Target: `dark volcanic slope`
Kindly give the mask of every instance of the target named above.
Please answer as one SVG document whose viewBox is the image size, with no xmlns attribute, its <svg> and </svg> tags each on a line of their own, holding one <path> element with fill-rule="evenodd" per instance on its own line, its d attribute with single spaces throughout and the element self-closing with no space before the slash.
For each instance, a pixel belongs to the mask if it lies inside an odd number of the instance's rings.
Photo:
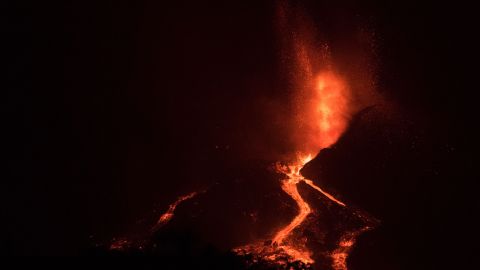
<svg viewBox="0 0 480 270">
<path fill-rule="evenodd" d="M 350 269 L 439 269 L 444 260 L 434 259 L 440 254 L 448 254 L 447 250 L 457 247 L 462 239 L 459 234 L 459 220 L 452 217 L 461 215 L 466 210 L 458 206 L 458 200 L 451 195 L 462 192 L 459 180 L 465 165 L 460 162 L 462 153 L 444 133 L 435 133 L 435 129 L 422 125 L 418 119 L 386 111 L 385 108 L 373 107 L 362 112 L 353 120 L 349 129 L 335 146 L 323 151 L 303 169 L 302 174 L 323 186 L 351 205 L 364 210 L 381 220 L 380 227 L 361 236 L 349 259 Z"/>
<path fill-rule="evenodd" d="M 295 215 L 297 210 L 295 202 L 281 189 L 280 180 L 283 176 L 275 172 L 269 163 L 248 165 L 237 168 L 218 168 L 216 177 L 221 177 L 219 181 L 194 197 L 179 204 L 172 219 L 156 231 L 140 232 L 133 236 L 123 237 L 127 241 L 111 250 L 109 244 L 93 250 L 94 254 L 112 254 L 150 256 L 155 258 L 155 265 L 160 264 L 165 261 L 176 261 L 181 264 L 199 263 L 201 266 L 245 269 L 248 258 L 242 258 L 230 252 L 233 248 L 253 242 L 259 239 L 270 239 L 277 228 L 289 222 Z"/>
</svg>

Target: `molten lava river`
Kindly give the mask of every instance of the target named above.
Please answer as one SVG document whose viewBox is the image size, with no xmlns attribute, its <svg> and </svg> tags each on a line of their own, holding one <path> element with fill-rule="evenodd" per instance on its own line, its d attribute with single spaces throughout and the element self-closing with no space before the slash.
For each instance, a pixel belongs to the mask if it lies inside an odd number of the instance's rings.
<svg viewBox="0 0 480 270">
<path fill-rule="evenodd" d="M 298 214 L 287 224 L 276 232 L 271 240 L 251 244 L 235 249 L 238 254 L 253 256 L 252 264 L 259 262 L 269 262 L 282 268 L 310 268 L 315 262 L 314 257 L 322 259 L 326 269 L 347 270 L 346 261 L 348 254 L 359 234 L 374 227 L 376 222 L 365 214 L 348 208 L 346 204 L 317 185 L 311 180 L 304 178 L 300 172 L 303 167 L 313 158 L 313 154 L 298 154 L 294 161 L 284 164 L 278 162 L 275 166 L 277 172 L 286 176 L 281 182 L 281 186 L 284 192 L 294 200 L 298 208 Z M 334 72 L 328 71 L 319 74 L 313 92 L 306 96 L 310 99 L 297 113 L 303 120 L 308 122 L 306 138 L 312 138 L 303 145 L 326 148 L 335 143 L 346 127 L 348 111 L 348 87 Z M 299 185 L 303 183 L 323 196 L 323 204 L 334 204 L 335 210 L 330 207 L 323 211 L 334 211 L 338 213 L 336 219 L 340 220 L 346 216 L 350 216 L 344 224 L 336 225 L 338 230 L 329 234 L 337 238 L 335 247 L 325 248 L 316 256 L 309 247 L 304 231 L 311 229 L 315 230 L 314 219 L 322 219 L 319 213 L 304 199 L 299 191 Z M 309 216 L 313 216 L 313 220 L 309 220 Z"/>
<path fill-rule="evenodd" d="M 276 165 L 277 172 L 285 174 L 286 178 L 281 183 L 283 190 L 295 201 L 298 208 L 298 213 L 290 223 L 286 225 L 277 232 L 271 241 L 267 240 L 237 248 L 234 251 L 241 255 L 253 255 L 252 265 L 261 261 L 269 262 L 282 268 L 309 268 L 315 262 L 312 252 L 306 245 L 307 240 L 302 237 L 300 232 L 310 225 L 306 221 L 308 216 L 314 214 L 312 208 L 301 195 L 298 188 L 298 183 L 303 183 L 317 191 L 329 201 L 348 212 L 347 205 L 319 187 L 311 180 L 305 178 L 299 173 L 304 165 L 312 159 L 311 155 L 304 157 L 299 157 L 297 162 L 285 165 L 278 163 Z M 355 228 L 344 231 L 340 237 L 336 247 L 324 257 L 329 261 L 331 269 L 340 270 L 347 270 L 346 260 L 349 252 L 355 241 L 355 238 L 361 233 L 372 228 L 374 221 L 372 221 L 365 215 L 359 212 L 353 212 L 349 213 L 357 219 Z"/>
<path fill-rule="evenodd" d="M 292 200 L 284 203 L 291 209 L 295 208 L 295 215 L 287 222 L 283 222 L 267 229 L 271 232 L 263 238 L 234 248 L 233 252 L 246 261 L 247 266 L 264 266 L 268 269 L 276 268 L 285 269 L 307 269 L 311 268 L 341 270 L 347 270 L 347 257 L 357 238 L 361 233 L 375 227 L 378 222 L 361 211 L 349 206 L 332 191 L 328 192 L 328 187 L 319 187 L 319 179 L 311 180 L 306 178 L 301 174 L 302 168 L 319 153 L 324 149 L 331 148 L 345 131 L 352 116 L 367 105 L 354 101 L 361 93 L 353 95 L 347 79 L 336 68 L 325 45 L 323 50 L 316 47 L 311 28 L 304 26 L 301 19 L 297 25 L 289 25 L 289 22 L 295 22 L 281 6 L 278 15 L 281 35 L 285 44 L 285 59 L 289 59 L 288 73 L 292 78 L 292 96 L 289 96 L 290 107 L 289 114 L 284 117 L 287 126 L 288 134 L 280 134 L 292 142 L 290 154 L 285 155 L 287 162 L 277 162 L 274 167 L 277 174 L 285 176 L 280 180 L 278 192 L 285 192 Z M 172 219 L 178 205 L 197 196 L 197 191 L 178 198 L 159 219 L 152 232 L 158 231 Z M 130 243 L 118 241 L 111 245 L 111 249 L 121 249 Z"/>
<path fill-rule="evenodd" d="M 309 269 L 316 265 L 321 269 L 347 270 L 346 260 L 357 236 L 363 232 L 372 228 L 376 225 L 377 221 L 360 211 L 351 209 L 343 202 L 317 185 L 311 180 L 305 178 L 301 173 L 301 169 L 315 157 L 311 154 L 301 154 L 297 153 L 293 161 L 285 163 L 277 162 L 274 167 L 277 173 L 286 176 L 281 182 L 281 188 L 296 203 L 297 213 L 291 221 L 272 232 L 271 238 L 262 240 L 233 249 L 236 254 L 248 260 L 247 265 L 254 266 L 258 264 L 266 265 L 266 268 Z M 313 90 L 306 96 L 307 100 L 297 113 L 297 117 L 309 124 L 303 128 L 307 134 L 303 148 L 327 148 L 334 144 L 346 128 L 349 113 L 348 102 L 349 90 L 344 81 L 332 71 L 319 73 Z M 176 208 L 179 204 L 196 196 L 200 192 L 194 192 L 178 198 L 159 219 L 153 230 L 158 230 L 172 219 Z M 309 188 L 315 198 L 315 208 L 302 196 L 300 185 L 304 188 Z M 307 237 L 308 231 L 313 231 L 316 236 L 311 238 Z M 323 213 L 329 217 L 322 217 Z"/>
<path fill-rule="evenodd" d="M 377 221 L 359 210 L 353 209 L 318 185 L 312 180 L 305 178 L 301 173 L 302 168 L 313 159 L 315 150 L 311 150 L 307 155 L 298 150 L 290 162 L 277 162 L 274 167 L 276 173 L 285 176 L 280 182 L 281 188 L 292 200 L 297 208 L 296 213 L 291 221 L 276 228 L 272 228 L 272 232 L 265 238 L 233 249 L 234 253 L 243 258 L 248 266 L 262 265 L 269 269 L 273 268 L 288 269 L 309 269 L 314 267 L 320 269 L 346 270 L 348 254 L 353 246 L 358 235 L 376 226 Z M 314 87 L 306 88 L 308 95 L 303 95 L 306 100 L 299 100 L 302 104 L 296 113 L 298 123 L 304 122 L 303 128 L 306 140 L 299 146 L 302 150 L 327 148 L 334 144 L 346 128 L 351 111 L 348 105 L 349 89 L 344 81 L 331 70 L 317 74 Z M 152 229 L 153 234 L 160 231 L 163 226 L 169 223 L 174 216 L 176 208 L 183 202 L 191 199 L 206 191 L 192 193 L 179 197 L 158 220 L 156 224 Z M 128 246 L 132 246 L 131 242 L 124 240 L 119 240 L 110 245 L 110 250 L 125 250 Z M 143 243 L 137 244 L 138 249 L 143 249 Z"/>
</svg>

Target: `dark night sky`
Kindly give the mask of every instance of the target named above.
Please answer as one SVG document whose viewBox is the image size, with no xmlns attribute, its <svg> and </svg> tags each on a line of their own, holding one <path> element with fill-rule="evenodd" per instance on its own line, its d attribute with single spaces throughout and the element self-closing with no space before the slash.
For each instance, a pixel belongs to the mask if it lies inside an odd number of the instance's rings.
<svg viewBox="0 0 480 270">
<path fill-rule="evenodd" d="M 257 1 L 255 5 L 242 1 L 171 1 L 64 1 L 61 6 L 7 1 L 4 28 L 7 62 L 6 112 L 8 127 L 7 156 L 7 229 L 3 231 L 2 246 L 7 254 L 23 255 L 38 254 L 79 254 L 97 241 L 102 241 L 131 230 L 136 221 L 152 214 L 156 207 L 164 207 L 180 194 L 210 185 L 218 180 L 212 170 L 253 159 L 271 159 L 273 154 L 263 154 L 265 149 L 279 148 L 282 142 L 265 124 L 269 115 L 261 110 L 266 100 L 282 97 L 284 89 L 278 79 L 278 46 L 273 22 L 275 1 Z M 432 185 L 430 197 L 438 198 L 438 207 L 445 207 L 445 217 L 425 216 L 425 221 L 450 229 L 438 230 L 465 239 L 473 226 L 467 225 L 475 213 L 465 206 L 475 206 L 469 196 L 475 190 L 468 187 L 477 179 L 474 173 L 476 157 L 476 76 L 475 17 L 471 8 L 457 2 L 451 4 L 377 1 L 335 1 L 335 4 L 311 0 L 304 4 L 316 23 L 322 26 L 333 48 L 361 22 L 374 29 L 377 37 L 378 89 L 388 99 L 403 109 L 428 138 L 438 143 L 438 147 L 455 147 L 455 155 L 446 156 L 442 163 L 459 171 L 457 178 L 452 172 L 440 177 L 440 185 L 429 180 L 421 185 Z M 462 241 L 447 244 L 445 248 L 468 249 Z M 426 156 L 423 164 L 428 167 L 435 158 Z M 439 193 L 449 193 L 444 196 L 432 196 Z"/>
</svg>

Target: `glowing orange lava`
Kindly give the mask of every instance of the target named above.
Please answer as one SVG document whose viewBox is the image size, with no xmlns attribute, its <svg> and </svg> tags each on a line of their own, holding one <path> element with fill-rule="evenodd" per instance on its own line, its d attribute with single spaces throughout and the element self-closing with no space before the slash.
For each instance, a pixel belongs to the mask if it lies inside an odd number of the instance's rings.
<svg viewBox="0 0 480 270">
<path fill-rule="evenodd" d="M 309 156 L 299 158 L 298 162 L 291 165 L 282 165 L 278 163 L 276 165 L 277 171 L 285 174 L 288 178 L 282 181 L 282 189 L 294 199 L 299 209 L 299 212 L 295 218 L 285 227 L 278 232 L 273 239 L 273 243 L 283 250 L 287 254 L 295 261 L 302 261 L 303 263 L 310 264 L 315 261 L 311 258 L 311 252 L 304 246 L 296 242 L 295 243 L 287 241 L 288 238 L 293 230 L 299 226 L 311 212 L 311 209 L 309 205 L 301 196 L 298 191 L 297 184 L 303 181 L 324 195 L 328 198 L 341 206 L 345 206 L 345 204 L 315 185 L 312 181 L 304 178 L 300 173 L 300 171 L 305 164 L 313 158 L 310 154 Z"/>
<path fill-rule="evenodd" d="M 317 136 L 315 139 L 319 146 L 322 148 L 328 147 L 335 143 L 344 131 L 347 125 L 347 118 L 349 114 L 348 105 L 348 90 L 346 85 L 335 72 L 330 71 L 328 72 L 323 72 L 318 76 L 314 93 L 314 98 L 312 99 L 314 110 L 312 116 L 317 120 L 313 122 L 317 125 Z"/>
<path fill-rule="evenodd" d="M 349 114 L 348 105 L 349 90 L 345 82 L 332 70 L 319 73 L 312 89 L 301 96 L 308 100 L 297 100 L 303 104 L 298 108 L 296 115 L 301 118 L 299 122 L 303 128 L 302 149 L 309 154 L 299 154 L 294 162 L 286 165 L 276 163 L 276 170 L 288 177 L 282 181 L 282 189 L 295 201 L 298 208 L 298 213 L 291 222 L 278 231 L 272 239 L 272 247 L 266 248 L 261 244 L 252 245 L 238 249 L 237 252 L 244 253 L 258 253 L 263 259 L 275 261 L 281 257 L 288 257 L 289 262 L 299 261 L 307 265 L 314 263 L 311 251 L 306 247 L 305 242 L 292 238 L 292 232 L 300 227 L 312 210 L 309 204 L 303 199 L 298 190 L 297 184 L 303 182 L 322 194 L 331 201 L 345 208 L 344 203 L 322 189 L 311 180 L 304 178 L 299 171 L 313 158 L 312 153 L 316 153 L 319 149 L 328 147 L 335 143 L 346 128 Z M 349 248 L 340 248 L 331 255 L 335 269 L 345 270 L 344 264 L 342 260 L 342 256 L 346 257 Z M 354 236 L 348 240 L 353 244 Z"/>
<path fill-rule="evenodd" d="M 280 228 L 264 238 L 250 244 L 233 249 L 237 254 L 242 255 L 253 263 L 266 262 L 282 269 L 293 269 L 293 264 L 307 269 L 315 262 L 313 258 L 327 259 L 323 265 L 329 262 L 334 270 L 347 270 L 346 260 L 357 236 L 371 228 L 371 221 L 367 216 L 346 208 L 346 204 L 327 192 L 312 181 L 301 175 L 300 171 L 320 150 L 333 146 L 345 131 L 353 113 L 372 103 L 359 102 L 358 97 L 364 94 L 357 91 L 364 91 L 372 84 L 366 83 L 359 87 L 357 80 L 369 81 L 372 75 L 368 69 L 354 61 L 352 66 L 361 66 L 360 71 L 354 68 L 355 72 L 345 67 L 351 64 L 342 62 L 335 64 L 327 44 L 322 40 L 316 29 L 314 21 L 310 20 L 300 5 L 286 1 L 278 1 L 277 17 L 280 42 L 279 46 L 282 57 L 282 63 L 288 82 L 284 89 L 288 94 L 288 103 L 281 99 L 282 110 L 277 110 L 282 134 L 275 134 L 284 138 L 286 150 L 282 148 L 282 154 L 287 163 L 276 162 L 276 171 L 285 175 L 285 179 L 281 180 L 281 189 L 295 201 L 299 213 L 287 224 L 279 224 Z M 338 240 L 335 247 L 328 246 L 318 254 L 314 254 L 307 246 L 306 230 L 310 229 L 309 215 L 320 216 L 323 210 L 309 205 L 298 191 L 298 184 L 302 182 L 317 191 L 334 204 L 339 205 L 335 209 L 345 213 L 353 213 L 361 220 L 360 225 L 355 224 L 355 228 L 344 226 L 337 228 L 333 234 Z M 192 198 L 199 193 L 194 192 L 177 199 L 159 219 L 152 231 L 155 231 L 170 221 L 173 217 L 176 207 L 184 201 Z M 111 249 L 121 249 L 130 243 L 120 240 L 112 245 Z M 327 242 L 322 239 L 314 244 Z M 347 74 L 338 72 L 347 70 Z M 352 96 L 352 89 L 357 90 Z"/>
<path fill-rule="evenodd" d="M 359 230 L 348 233 L 342 237 L 338 245 L 337 249 L 333 252 L 331 256 L 333 260 L 332 266 L 334 270 L 347 270 L 347 265 L 346 261 L 349 253 L 353 246 L 357 237 L 362 233 L 371 229 L 370 225 Z"/>
<path fill-rule="evenodd" d="M 297 115 L 305 128 L 303 142 L 303 149 L 314 153 L 320 149 L 328 147 L 335 143 L 347 127 L 350 111 L 348 106 L 350 93 L 346 83 L 331 69 L 320 73 L 316 79 L 311 90 L 304 90 L 303 96 L 309 100 L 299 100 L 305 104 L 297 109 Z M 346 207 L 344 203 L 322 189 L 311 180 L 305 178 L 299 173 L 304 165 L 312 159 L 312 153 L 301 157 L 291 165 L 277 165 L 277 170 L 289 177 L 282 182 L 282 188 L 296 203 L 299 209 L 296 217 L 276 234 L 272 241 L 295 261 L 300 261 L 306 264 L 311 264 L 315 261 L 311 257 L 311 253 L 305 246 L 294 239 L 289 240 L 292 232 L 301 225 L 312 210 L 308 204 L 301 196 L 296 185 L 302 181 L 325 196 L 325 197 L 341 206 Z M 350 232 L 342 238 L 336 250 L 331 254 L 332 266 L 335 270 L 346 270 L 346 259 L 356 237 L 361 231 Z"/>
<path fill-rule="evenodd" d="M 165 213 L 161 215 L 155 226 L 154 225 L 153 230 L 155 230 L 169 222 L 172 218 L 175 210 L 178 205 L 184 201 L 193 198 L 196 194 L 197 196 L 198 192 L 192 192 L 192 193 L 182 196 L 179 197 L 175 202 L 170 205 L 168 209 Z"/>
<path fill-rule="evenodd" d="M 291 165 L 281 165 L 277 163 L 276 170 L 288 176 L 288 178 L 282 181 L 282 189 L 295 200 L 299 209 L 299 213 L 288 225 L 278 232 L 273 239 L 273 242 L 277 244 L 281 248 L 283 248 L 286 253 L 296 260 L 299 260 L 305 263 L 312 263 L 314 262 L 309 251 L 306 248 L 292 245 L 286 242 L 285 240 L 295 228 L 299 226 L 311 212 L 310 206 L 308 204 L 301 196 L 298 191 L 297 184 L 302 181 L 315 188 L 330 199 L 345 207 L 344 203 L 336 199 L 331 195 L 325 192 L 318 187 L 310 180 L 304 178 L 300 173 L 301 168 L 309 161 L 313 158 L 310 154 L 307 157 L 299 159 L 298 163 Z"/>
<path fill-rule="evenodd" d="M 276 170 L 287 176 L 281 183 L 282 190 L 294 200 L 298 209 L 298 214 L 288 223 L 275 232 L 270 241 L 261 241 L 235 249 L 238 254 L 253 255 L 253 261 L 268 261 L 287 269 L 290 263 L 299 262 L 307 267 L 314 263 L 313 256 L 327 259 L 334 270 L 347 270 L 346 258 L 358 235 L 369 228 L 375 222 L 365 215 L 348 208 L 349 213 L 356 215 L 362 223 L 354 228 L 344 229 L 335 249 L 331 250 L 326 254 L 314 254 L 308 249 L 306 236 L 303 232 L 308 228 L 308 215 L 320 214 L 303 199 L 296 185 L 303 182 L 342 208 L 341 212 L 347 213 L 346 204 L 336 198 L 310 180 L 303 177 L 300 172 L 304 165 L 321 150 L 335 144 L 346 129 L 352 114 L 371 104 L 368 96 L 372 97 L 373 76 L 363 61 L 360 69 L 345 69 L 350 63 L 341 62 L 335 63 L 328 45 L 321 38 L 315 22 L 311 20 L 304 8 L 290 1 L 279 1 L 276 12 L 277 25 L 282 64 L 289 83 L 288 89 L 291 94 L 289 114 L 285 117 L 286 129 L 284 136 L 288 139 L 292 151 L 283 158 L 294 162 L 277 163 Z M 352 65 L 362 58 L 352 58 Z M 358 52 L 352 46 L 352 56 Z M 353 96 L 352 88 L 357 90 Z M 340 73 L 344 69 L 348 74 Z"/>
<path fill-rule="evenodd" d="M 342 133 L 347 125 L 345 114 L 347 110 L 347 88 L 340 78 L 330 71 L 319 74 L 311 100 L 304 109 L 313 119 L 310 123 L 310 134 L 315 134 L 310 144 L 327 147 L 334 143 Z M 278 232 L 273 239 L 273 242 L 277 244 L 285 250 L 285 252 L 297 260 L 307 263 L 312 263 L 309 252 L 306 248 L 291 245 L 285 241 L 294 229 L 300 225 L 311 212 L 311 208 L 304 200 L 298 192 L 297 184 L 302 181 L 321 193 L 329 199 L 342 206 L 345 206 L 345 204 L 320 188 L 310 180 L 304 178 L 300 173 L 303 166 L 312 159 L 312 154 L 299 157 L 297 162 L 289 165 L 284 165 L 276 164 L 277 171 L 285 174 L 288 178 L 282 181 L 282 188 L 296 203 L 299 209 L 298 215 L 285 227 Z"/>
<path fill-rule="evenodd" d="M 352 112 L 349 105 L 350 99 L 350 90 L 346 82 L 337 73 L 332 70 L 324 70 L 315 77 L 309 78 L 312 82 L 306 84 L 307 86 L 298 91 L 300 96 L 295 99 L 296 105 L 296 109 L 295 113 L 296 117 L 295 122 L 298 127 L 301 128 L 301 132 L 295 133 L 294 139 L 298 146 L 297 150 L 303 153 L 315 154 L 321 149 L 326 148 L 334 144 L 345 130 L 347 126 L 349 118 Z"/>
</svg>

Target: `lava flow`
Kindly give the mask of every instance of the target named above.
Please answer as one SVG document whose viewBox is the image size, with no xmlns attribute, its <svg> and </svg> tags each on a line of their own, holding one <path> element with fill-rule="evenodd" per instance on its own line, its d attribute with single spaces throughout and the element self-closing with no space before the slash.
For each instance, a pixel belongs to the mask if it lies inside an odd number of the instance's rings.
<svg viewBox="0 0 480 270">
<path fill-rule="evenodd" d="M 323 41 L 316 38 L 314 24 L 299 10 L 290 8 L 286 0 L 278 9 L 278 28 L 281 39 L 280 46 L 283 64 L 290 84 L 284 88 L 292 91 L 286 93 L 287 100 L 281 100 L 282 109 L 276 116 L 281 120 L 281 134 L 275 134 L 284 138 L 286 151 L 282 153 L 288 162 L 277 162 L 275 166 L 276 172 L 286 176 L 281 182 L 281 189 L 292 199 L 293 205 L 286 201 L 285 205 L 297 208 L 297 214 L 286 224 L 278 224 L 267 235 L 263 235 L 253 243 L 232 249 L 236 254 L 243 258 L 247 266 L 259 263 L 259 270 L 265 263 L 267 269 L 278 268 L 289 269 L 298 268 L 303 269 L 317 266 L 322 269 L 347 270 L 347 257 L 357 238 L 361 233 L 372 228 L 377 222 L 356 210 L 352 210 L 343 202 L 309 179 L 305 178 L 301 173 L 302 168 L 321 150 L 333 146 L 345 131 L 353 114 L 368 105 L 368 95 L 360 102 L 358 97 L 364 95 L 365 89 L 371 85 L 369 71 L 361 69 L 355 78 L 349 77 L 351 70 L 345 69 L 345 65 L 335 65 L 328 47 Z M 152 231 L 161 232 L 160 228 L 172 219 L 176 208 L 180 203 L 195 196 L 195 192 L 178 198 L 159 219 Z M 365 79 L 359 87 L 358 80 L 362 80 L 365 74 Z M 122 247 L 126 243 L 120 242 L 116 246 Z"/>
<path fill-rule="evenodd" d="M 303 182 L 320 193 L 329 200 L 343 208 L 347 205 L 325 191 L 310 180 L 303 177 L 300 172 L 304 165 L 313 158 L 312 154 L 299 154 L 294 162 L 286 164 L 276 163 L 276 171 L 287 176 L 282 182 L 282 188 L 295 202 L 298 208 L 298 213 L 291 222 L 279 230 L 271 240 L 271 244 L 266 246 L 270 241 L 245 246 L 234 250 L 240 254 L 248 254 L 256 256 L 259 260 L 270 261 L 284 266 L 288 263 L 299 262 L 304 265 L 310 265 L 315 262 L 309 249 L 306 244 L 307 239 L 302 239 L 295 231 L 301 229 L 307 217 L 313 213 L 312 207 L 304 200 L 298 189 L 298 184 Z M 336 142 L 345 129 L 348 121 L 347 117 L 349 113 L 348 106 L 349 89 L 344 81 L 332 71 L 328 71 L 319 73 L 314 89 L 302 95 L 308 98 L 296 113 L 297 117 L 301 117 L 302 121 L 309 124 L 305 126 L 305 140 L 301 145 L 309 147 L 327 148 Z M 345 270 L 348 253 L 358 235 L 369 228 L 365 224 L 362 228 L 345 232 L 337 245 L 338 247 L 330 252 L 331 267 L 336 270 Z M 361 219 L 365 218 L 356 213 Z"/>
<path fill-rule="evenodd" d="M 156 224 L 153 228 L 153 230 L 156 230 L 167 223 L 171 220 L 174 214 L 174 212 L 177 206 L 184 201 L 192 198 L 198 194 L 198 192 L 194 192 L 187 194 L 188 195 L 181 196 L 173 203 L 169 206 L 168 210 L 163 214 L 162 214 Z"/>
<path fill-rule="evenodd" d="M 299 212 L 295 218 L 284 228 L 277 233 L 273 239 L 273 243 L 284 250 L 289 255 L 296 260 L 299 260 L 305 263 L 312 263 L 314 262 L 310 257 L 309 251 L 305 250 L 299 250 L 297 247 L 290 245 L 286 239 L 295 228 L 302 224 L 306 217 L 311 213 L 311 209 L 307 202 L 303 199 L 298 190 L 297 185 L 302 181 L 321 193 L 329 199 L 342 206 L 346 205 L 314 184 L 313 181 L 306 179 L 300 174 L 300 171 L 304 165 L 312 159 L 311 154 L 306 157 L 299 159 L 298 163 L 291 165 L 282 165 L 278 163 L 276 167 L 278 172 L 283 173 L 289 177 L 283 181 L 282 186 L 283 190 L 294 199 L 299 209 Z"/>
<path fill-rule="evenodd" d="M 310 131 L 310 136 L 314 138 L 308 144 L 321 147 L 327 147 L 335 143 L 338 138 L 345 129 L 347 120 L 345 116 L 347 112 L 347 106 L 348 89 L 343 81 L 332 71 L 323 72 L 318 76 L 314 91 L 311 91 L 309 102 L 305 105 L 305 109 L 298 112 L 300 116 L 305 115 L 309 115 Z M 321 193 L 329 199 L 342 206 L 346 205 L 316 185 L 310 180 L 304 178 L 300 173 L 302 167 L 312 159 L 312 154 L 300 156 L 295 163 L 288 165 L 277 165 L 277 171 L 284 174 L 288 177 L 282 184 L 282 189 L 295 200 L 299 208 L 299 213 L 292 222 L 274 236 L 274 242 L 281 246 L 292 230 L 301 224 L 311 211 L 310 207 L 303 199 L 299 193 L 297 188 L 297 184 L 302 181 Z"/>
</svg>

